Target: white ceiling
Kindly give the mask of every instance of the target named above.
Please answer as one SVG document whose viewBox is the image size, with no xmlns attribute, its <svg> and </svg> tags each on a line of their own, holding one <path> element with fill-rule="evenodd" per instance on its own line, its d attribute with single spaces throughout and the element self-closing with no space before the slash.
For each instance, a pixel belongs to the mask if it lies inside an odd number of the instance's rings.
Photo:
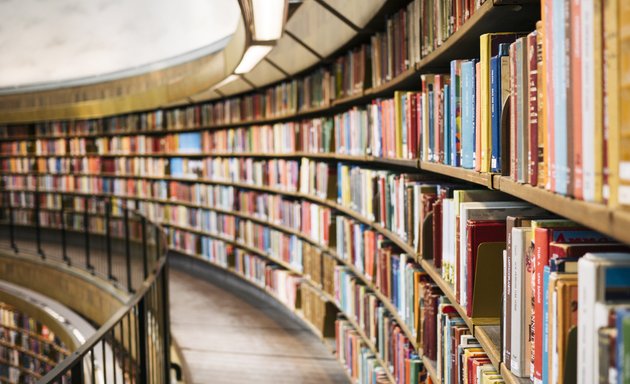
<svg viewBox="0 0 630 384">
<path fill-rule="evenodd" d="M 159 68 L 203 55 L 222 48 L 236 29 L 240 15 L 240 8 L 236 0 L 0 0 L 0 11 L 3 21 L 0 25 L 0 88 L 64 82 L 74 79 L 76 84 L 106 80 L 108 76 L 113 78 Z"/>
</svg>

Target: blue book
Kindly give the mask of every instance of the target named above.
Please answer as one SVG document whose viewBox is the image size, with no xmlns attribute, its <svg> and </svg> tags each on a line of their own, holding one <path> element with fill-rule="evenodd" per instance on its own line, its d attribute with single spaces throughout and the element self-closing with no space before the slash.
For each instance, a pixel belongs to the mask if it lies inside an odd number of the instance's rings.
<svg viewBox="0 0 630 384">
<path fill-rule="evenodd" d="M 171 158 L 170 161 L 170 176 L 182 176 L 184 172 L 183 167 L 183 159 L 181 158 Z"/>
<path fill-rule="evenodd" d="M 451 153 L 450 145 L 451 141 L 450 138 L 451 130 L 450 125 L 451 121 L 450 119 L 451 111 L 450 107 L 451 105 L 449 97 L 450 93 L 450 85 L 446 84 L 444 88 L 444 110 L 443 114 L 444 118 L 444 134 L 443 138 L 444 154 L 444 164 L 450 165 Z"/>
<path fill-rule="evenodd" d="M 553 86 L 553 112 L 554 161 L 551 165 L 552 169 L 552 177 L 555 181 L 555 192 L 566 195 L 568 190 L 567 147 L 567 106 L 566 99 L 567 79 L 568 71 L 566 71 L 567 65 L 565 46 L 566 35 L 565 30 L 565 9 L 564 2 L 560 1 L 552 1 L 552 29 L 553 43 L 551 49 L 552 54 Z"/>
<path fill-rule="evenodd" d="M 462 155 L 461 167 L 469 169 L 474 168 L 475 136 L 475 118 L 476 110 L 475 103 L 476 93 L 475 68 L 476 60 L 470 60 L 462 63 L 462 73 L 461 77 L 462 87 L 462 131 L 461 148 Z"/>
<path fill-rule="evenodd" d="M 461 75 L 460 73 L 462 60 L 451 60 L 450 75 L 450 106 L 449 110 L 450 114 L 449 119 L 450 120 L 449 127 L 449 139 L 450 161 L 449 165 L 459 167 L 461 164 L 461 109 Z"/>
<path fill-rule="evenodd" d="M 199 153 L 202 151 L 201 136 L 201 132 L 190 132 L 188 133 L 180 133 L 178 136 L 178 153 Z"/>
<path fill-rule="evenodd" d="M 390 260 L 391 264 L 391 272 L 392 290 L 391 295 L 394 306 L 398 308 L 400 303 L 399 298 L 399 291 L 397 282 L 399 277 L 399 267 L 398 256 L 392 255 Z"/>
<path fill-rule="evenodd" d="M 544 384 L 548 382 L 549 365 L 548 367 L 549 345 L 548 341 L 549 329 L 549 306 L 548 293 L 549 289 L 550 267 L 548 266 L 544 266 L 543 279 L 543 336 L 542 340 L 543 346 L 542 378 Z"/>
<path fill-rule="evenodd" d="M 491 58 L 490 63 L 490 86 L 491 96 L 490 100 L 491 104 L 491 172 L 501 172 L 501 122 L 502 106 L 501 83 L 501 58 L 505 56 L 509 56 L 509 44 L 503 43 L 499 45 L 498 55 Z"/>
</svg>

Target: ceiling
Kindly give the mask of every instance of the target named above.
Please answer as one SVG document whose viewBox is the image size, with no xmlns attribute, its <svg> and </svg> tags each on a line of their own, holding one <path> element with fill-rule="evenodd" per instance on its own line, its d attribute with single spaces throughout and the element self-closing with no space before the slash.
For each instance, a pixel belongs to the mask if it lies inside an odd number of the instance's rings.
<svg viewBox="0 0 630 384">
<path fill-rule="evenodd" d="M 32 87 L 39 90 L 59 86 L 83 85 L 146 72 L 189 61 L 216 51 L 223 49 L 236 29 L 241 16 L 238 0 L 0 0 L 0 13 L 4 16 L 0 27 L 0 82 L 0 90 L 17 87 L 24 90 Z"/>
</svg>

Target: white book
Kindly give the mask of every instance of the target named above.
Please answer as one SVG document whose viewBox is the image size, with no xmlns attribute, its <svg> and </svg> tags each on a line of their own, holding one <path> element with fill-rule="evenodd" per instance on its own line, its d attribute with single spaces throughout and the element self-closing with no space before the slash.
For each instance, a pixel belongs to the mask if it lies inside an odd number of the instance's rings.
<svg viewBox="0 0 630 384">
<path fill-rule="evenodd" d="M 598 344 L 597 336 L 599 327 L 606 324 L 607 316 L 602 314 L 603 307 L 596 303 L 605 301 L 606 281 L 606 272 L 612 269 L 621 267 L 630 268 L 630 254 L 618 253 L 588 253 L 578 261 L 578 300 L 579 304 L 578 311 L 578 384 L 591 384 L 599 381 L 599 373 Z"/>
<path fill-rule="evenodd" d="M 601 0 L 583 0 L 580 8 L 581 14 L 582 31 L 586 31 L 586 33 L 581 33 L 581 48 L 582 57 L 581 66 L 582 96 L 581 108 L 582 118 L 582 133 L 583 196 L 585 201 L 595 201 L 595 193 L 595 136 L 596 119 L 595 110 L 595 56 L 594 58 L 595 47 L 594 43 L 595 29 L 594 11 L 596 2 L 601 4 Z"/>
<path fill-rule="evenodd" d="M 512 228 L 512 285 L 511 328 L 511 355 L 510 368 L 513 374 L 519 377 L 529 377 L 530 373 L 530 357 L 527 352 L 529 343 L 528 336 L 528 326 L 529 322 L 527 308 L 529 308 L 525 293 L 530 291 L 531 287 L 531 280 L 526 278 L 527 258 L 527 250 L 531 242 L 532 235 L 532 231 L 531 227 Z"/>
<path fill-rule="evenodd" d="M 442 268 L 442 276 L 448 283 L 450 275 L 449 271 L 452 269 L 453 256 L 452 249 L 452 244 L 454 241 L 454 235 L 450 231 L 451 224 L 450 222 L 452 215 L 452 209 L 453 199 L 443 199 L 442 205 L 443 203 L 442 238 L 443 251 Z"/>
</svg>

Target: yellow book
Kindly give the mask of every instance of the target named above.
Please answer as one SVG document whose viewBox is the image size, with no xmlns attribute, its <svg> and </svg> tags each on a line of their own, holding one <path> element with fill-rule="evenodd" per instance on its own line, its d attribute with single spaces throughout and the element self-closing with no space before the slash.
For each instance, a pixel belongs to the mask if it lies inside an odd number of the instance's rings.
<svg viewBox="0 0 630 384">
<path fill-rule="evenodd" d="M 618 149 L 618 156 L 615 163 L 610 163 L 610 167 L 614 167 L 618 183 L 617 190 L 614 192 L 616 201 L 621 208 L 630 209 L 630 108 L 627 107 L 630 105 L 630 2 L 619 0 L 618 12 L 619 18 L 619 27 L 618 31 L 619 45 L 619 82 L 620 88 L 619 93 L 620 99 L 617 104 L 624 107 L 620 109 L 619 124 L 616 137 L 609 138 L 609 145 L 616 145 Z"/>
<path fill-rule="evenodd" d="M 483 348 L 473 347 L 474 348 L 469 348 L 464 350 L 463 360 L 462 364 L 463 368 L 468 366 L 468 359 L 472 357 L 482 356 L 486 355 L 485 350 L 484 352 Z M 463 382 L 467 383 L 468 381 L 468 369 L 463 369 Z"/>
<path fill-rule="evenodd" d="M 603 119 L 599 118 L 603 115 L 603 82 L 598 80 L 603 78 L 603 50 L 602 39 L 595 38 L 593 56 L 595 57 L 594 70 L 594 93 L 595 97 L 594 110 L 595 121 L 594 130 L 594 140 L 593 144 L 595 148 L 594 169 L 594 202 L 602 202 L 603 150 Z M 592 32 L 594 36 L 601 36 L 602 15 L 601 11 L 602 0 L 595 0 L 593 13 L 594 27 L 595 28 Z"/>
<path fill-rule="evenodd" d="M 490 89 L 490 58 L 498 53 L 498 47 L 500 43 L 512 43 L 519 35 L 515 33 L 506 32 L 508 33 L 491 33 L 480 35 L 480 90 L 481 122 L 480 126 L 481 150 L 481 154 L 480 158 L 481 164 L 481 172 L 490 172 L 492 142 Z"/>
<path fill-rule="evenodd" d="M 604 18 L 606 21 L 604 24 L 604 43 L 605 87 L 606 100 L 604 113 L 606 117 L 604 120 L 605 128 L 608 134 L 606 138 L 607 146 L 607 167 L 604 168 L 603 199 L 609 203 L 611 207 L 616 207 L 618 203 L 617 189 L 619 185 L 617 175 L 616 168 L 619 163 L 619 144 L 620 122 L 619 99 L 620 95 L 619 78 L 619 43 L 619 27 L 620 17 L 618 17 L 618 0 L 604 0 Z"/>
</svg>

